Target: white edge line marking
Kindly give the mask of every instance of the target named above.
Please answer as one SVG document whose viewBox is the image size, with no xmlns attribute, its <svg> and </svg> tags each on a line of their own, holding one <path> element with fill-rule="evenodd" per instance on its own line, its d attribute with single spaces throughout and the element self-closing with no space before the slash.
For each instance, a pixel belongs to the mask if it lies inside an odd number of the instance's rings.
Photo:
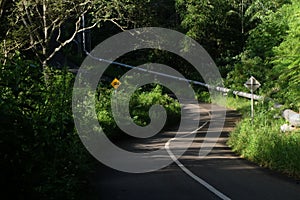
<svg viewBox="0 0 300 200">
<path fill-rule="evenodd" d="M 178 160 L 172 152 L 169 147 L 170 142 L 177 139 L 178 138 L 173 138 L 169 140 L 168 141 L 165 145 L 165 148 L 173 161 L 188 175 L 196 181 L 202 185 L 217 196 L 223 200 L 231 200 L 231 199 L 219 191 L 211 185 L 202 179 L 197 176 L 189 170 L 179 161 Z M 189 134 L 188 135 L 196 133 L 198 131 L 208 124 L 208 121 L 207 121 L 198 128 Z M 183 136 L 179 138 L 182 138 L 188 136 L 186 135 Z"/>
</svg>

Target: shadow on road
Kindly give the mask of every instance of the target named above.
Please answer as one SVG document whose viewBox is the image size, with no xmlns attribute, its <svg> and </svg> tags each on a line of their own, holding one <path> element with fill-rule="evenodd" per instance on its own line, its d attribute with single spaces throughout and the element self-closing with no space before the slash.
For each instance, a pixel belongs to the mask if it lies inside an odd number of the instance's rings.
<svg viewBox="0 0 300 200">
<path fill-rule="evenodd" d="M 198 155 L 205 136 L 214 130 L 208 131 L 209 124 L 197 131 L 195 139 L 190 147 L 179 159 L 182 164 L 197 176 L 216 188 L 224 194 L 232 199 L 300 199 L 300 188 L 297 182 L 293 180 L 266 169 L 261 168 L 235 155 L 226 144 L 229 135 L 242 116 L 234 110 L 226 110 L 226 116 L 224 126 L 218 128 L 222 131 L 218 141 L 211 152 L 204 158 L 200 159 Z M 139 200 L 170 199 L 174 200 L 213 199 L 219 199 L 219 198 L 188 176 L 174 163 L 160 170 L 151 173 L 135 174 L 120 172 L 105 166 L 99 163 L 98 168 L 92 179 L 93 187 L 94 199 L 115 200 L 121 199 L 128 200 Z M 173 138 L 176 131 L 166 131 L 148 139 L 139 140 L 130 139 L 119 143 L 119 147 L 135 152 L 144 152 L 153 151 L 163 147 L 169 139 Z M 209 114 L 210 108 L 210 104 L 201 104 L 201 122 L 208 120 L 218 120 L 218 118 L 211 118 Z M 219 107 L 219 111 L 223 112 L 225 108 Z"/>
</svg>

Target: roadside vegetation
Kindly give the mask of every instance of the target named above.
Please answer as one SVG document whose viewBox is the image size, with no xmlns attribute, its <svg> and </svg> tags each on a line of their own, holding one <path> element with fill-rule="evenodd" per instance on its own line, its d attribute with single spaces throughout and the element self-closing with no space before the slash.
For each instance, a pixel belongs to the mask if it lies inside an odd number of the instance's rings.
<svg viewBox="0 0 300 200">
<path fill-rule="evenodd" d="M 271 169 L 295 178 L 300 178 L 300 160 L 299 156 L 300 150 L 300 129 L 290 132 L 281 132 L 281 126 L 288 123 L 282 116 L 282 111 L 288 107 L 286 106 L 279 108 L 274 107 L 274 101 L 266 100 L 268 101 L 254 101 L 254 117 L 253 122 L 251 116 L 251 104 L 250 99 L 248 99 L 230 94 L 226 98 L 226 104 L 222 105 L 229 109 L 233 109 L 242 114 L 241 120 L 237 122 L 235 129 L 231 132 L 227 143 L 232 149 L 235 152 L 242 157 L 263 167 Z M 203 92 L 199 99 L 206 102 L 210 102 L 207 93 Z"/>
<path fill-rule="evenodd" d="M 300 2 L 296 0 L 245 0 L 241 1 L 231 0 L 162 0 L 131 0 L 49 0 L 45 1 L 23 0 L 1 0 L 0 5 L 0 145 L 1 187 L 11 199 L 82 199 L 88 188 L 88 174 L 94 170 L 94 161 L 82 144 L 75 130 L 71 107 L 72 89 L 75 75 L 69 72 L 69 68 L 78 68 L 85 57 L 83 50 L 82 30 L 83 16 L 85 16 L 86 48 L 90 50 L 104 40 L 112 35 L 131 28 L 157 26 L 177 30 L 192 37 L 204 47 L 215 61 L 221 73 L 226 87 L 247 92 L 243 85 L 250 76 L 254 76 L 262 85 L 258 93 L 298 112 L 300 105 Z M 274 110 L 269 103 L 259 103 L 256 107 L 256 116 L 252 126 L 248 114 L 248 101 L 229 97 L 227 106 L 239 109 L 244 114 L 244 118 L 232 134 L 229 143 L 233 149 L 244 157 L 265 166 L 299 177 L 299 132 L 284 134 L 279 131 L 279 127 L 285 121 L 272 118 L 280 115 L 280 111 Z M 149 123 L 148 109 L 157 102 L 165 107 L 169 117 L 166 126 L 173 126 L 180 118 L 180 108 L 178 102 L 171 98 L 167 89 L 156 85 L 149 85 L 137 90 L 130 103 L 132 119 L 142 127 Z M 163 51 L 146 49 L 129 53 L 120 57 L 117 61 L 136 66 L 142 64 L 152 62 L 165 64 L 177 70 L 189 79 L 201 81 L 201 77 L 192 66 L 178 56 Z M 117 138 L 123 134 L 116 125 L 111 113 L 110 98 L 114 90 L 109 83 L 114 77 L 119 78 L 127 71 L 117 66 L 110 66 L 105 75 L 107 80 L 100 83 L 98 93 L 102 97 L 96 101 L 97 117 L 109 137 Z M 205 88 L 197 88 L 198 92 L 197 96 L 201 100 L 210 98 Z"/>
<path fill-rule="evenodd" d="M 49 71 L 48 81 L 46 86 L 40 66 L 37 62 L 28 60 L 16 56 L 4 65 L 1 65 L 0 82 L 0 119 L 0 137 L 1 175 L 1 187 L 9 199 L 74 199 L 81 195 L 77 188 L 84 188 L 86 184 L 85 176 L 91 165 L 91 159 L 89 155 L 82 145 L 74 130 L 71 108 L 71 102 L 72 86 L 74 75 L 65 70 L 53 70 Z"/>
<path fill-rule="evenodd" d="M 74 128 L 71 107 L 74 75 L 65 69 L 49 71 L 47 85 L 44 81 L 44 76 L 36 62 L 15 57 L 8 63 L 1 68 L 0 81 L 1 86 L 0 91 L 1 96 L 0 103 L 0 124 L 1 146 L 0 150 L 1 162 L 1 169 L 5 172 L 1 178 L 2 188 L 14 199 L 30 198 L 35 199 L 83 199 L 82 188 L 88 188 L 87 175 L 93 171 L 94 161 L 82 144 Z M 140 89 L 134 95 L 130 104 L 132 117 L 137 124 L 145 127 L 149 122 L 148 112 L 151 105 L 159 104 L 165 107 L 168 115 L 167 127 L 176 124 L 180 118 L 180 107 L 178 102 L 162 92 L 163 88 L 157 85 L 144 90 Z M 120 140 L 125 135 L 116 125 L 111 112 L 111 95 L 115 90 L 107 84 L 99 86 L 98 95 L 102 97 L 96 102 L 97 116 L 102 127 L 109 137 Z"/>
<path fill-rule="evenodd" d="M 296 178 L 300 178 L 300 161 L 299 157 L 300 149 L 300 130 L 296 131 L 283 133 L 280 128 L 283 124 L 287 123 L 281 116 L 282 109 L 275 109 L 272 102 L 255 102 L 255 114 L 253 122 L 250 116 L 250 101 L 236 97 L 229 97 L 227 100 L 227 107 L 238 110 L 243 115 L 243 119 L 239 122 L 233 132 L 231 132 L 228 144 L 233 150 L 244 158 L 256 163 L 261 166 L 269 168 L 283 173 Z"/>
<path fill-rule="evenodd" d="M 236 129 L 231 133 L 229 143 L 233 150 L 238 153 L 243 157 L 261 165 L 284 173 L 297 178 L 300 178 L 300 161 L 299 157 L 300 149 L 300 130 L 296 131 L 283 133 L 280 128 L 283 124 L 289 124 L 281 117 L 283 108 L 289 108 L 298 111 L 300 107 L 299 101 L 300 95 L 300 73 L 299 38 L 300 5 L 299 1 L 291 1 L 291 4 L 285 4 L 281 7 L 264 14 L 258 13 L 256 17 L 260 18 L 261 22 L 251 31 L 245 46 L 245 50 L 240 55 L 241 62 L 237 63 L 234 69 L 228 75 L 227 84 L 233 86 L 235 85 L 237 89 L 244 90 L 242 81 L 246 80 L 248 76 L 252 75 L 262 81 L 263 85 L 259 92 L 262 96 L 273 98 L 273 103 L 257 102 L 254 121 L 252 122 L 249 116 L 250 110 L 250 101 L 246 107 L 245 102 L 238 98 L 229 97 L 228 102 L 228 106 L 239 110 L 244 116 L 243 120 L 238 124 Z M 273 106 L 274 102 L 285 104 L 282 108 L 276 110 Z"/>
<path fill-rule="evenodd" d="M 164 128 L 169 128 L 178 124 L 180 119 L 180 105 L 178 101 L 172 98 L 167 94 L 163 92 L 162 86 L 153 84 L 155 85 L 149 85 L 148 88 L 140 88 L 132 95 L 130 103 L 130 113 L 132 118 L 134 122 L 140 126 L 145 126 L 150 123 L 149 110 L 152 105 L 158 104 L 164 107 L 167 113 L 167 120 Z M 107 136 L 111 138 L 119 138 L 126 136 L 118 127 L 114 120 L 111 107 L 111 96 L 115 89 L 101 86 L 99 89 L 98 93 L 100 97 L 96 104 L 97 116 L 100 124 Z"/>
</svg>

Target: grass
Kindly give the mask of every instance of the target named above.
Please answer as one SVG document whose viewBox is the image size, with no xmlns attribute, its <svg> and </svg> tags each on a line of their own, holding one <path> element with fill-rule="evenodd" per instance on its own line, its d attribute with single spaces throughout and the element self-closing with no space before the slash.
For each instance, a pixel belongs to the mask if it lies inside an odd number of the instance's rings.
<svg viewBox="0 0 300 200">
<path fill-rule="evenodd" d="M 275 117 L 273 116 L 280 116 L 281 111 L 274 109 L 272 105 L 262 102 L 256 102 L 255 117 L 253 123 L 249 115 L 250 100 L 230 97 L 227 100 L 227 107 L 239 110 L 244 115 L 243 120 L 239 123 L 234 131 L 230 135 L 228 145 L 237 153 L 243 157 L 262 166 L 281 172 L 293 177 L 300 178 L 300 131 L 285 133 L 280 132 L 280 126 L 286 123 L 284 119 Z"/>
</svg>

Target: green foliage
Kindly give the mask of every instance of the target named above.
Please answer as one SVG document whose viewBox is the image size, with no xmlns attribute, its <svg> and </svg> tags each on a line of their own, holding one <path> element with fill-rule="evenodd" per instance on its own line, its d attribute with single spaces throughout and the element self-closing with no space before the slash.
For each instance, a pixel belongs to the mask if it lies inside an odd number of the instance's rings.
<svg viewBox="0 0 300 200">
<path fill-rule="evenodd" d="M 196 96 L 198 100 L 198 101 L 203 102 L 211 103 L 211 97 L 209 92 L 207 91 L 198 91 L 196 94 Z"/>
<path fill-rule="evenodd" d="M 99 97 L 97 100 L 96 105 L 95 104 L 96 108 L 97 116 L 99 123 L 103 129 L 103 130 L 108 136 L 115 137 L 114 135 L 116 135 L 120 134 L 120 130 L 117 126 L 115 122 L 112 114 L 111 105 L 111 99 L 114 89 L 109 89 L 103 85 L 100 85 L 97 92 Z"/>
<path fill-rule="evenodd" d="M 244 87 L 244 83 L 252 76 L 253 76 L 262 83 L 265 83 L 265 74 L 267 73 L 268 69 L 263 67 L 264 66 L 263 61 L 260 57 L 249 58 L 247 55 L 249 53 L 245 50 L 241 56 L 240 60 L 241 59 L 240 63 L 235 64 L 234 69 L 230 72 L 227 75 L 226 82 L 226 86 L 231 87 L 229 88 L 241 91 L 249 92 L 249 90 L 248 89 Z"/>
<path fill-rule="evenodd" d="M 277 102 L 284 103 L 285 107 L 299 109 L 300 88 L 299 63 L 300 65 L 299 49 L 300 39 L 299 18 L 300 12 L 299 1 L 295 0 L 278 0 L 274 1 L 270 0 L 263 1 L 259 0 L 255 0 L 248 5 L 245 16 L 254 27 L 248 31 L 248 36 L 244 47 L 244 51 L 235 58 L 240 61 L 234 65 L 234 69 L 227 74 L 226 85 L 232 89 L 243 91 L 247 90 L 243 85 L 250 76 L 254 76 L 262 83 L 262 87 L 257 91 L 265 96 L 273 98 Z M 243 113 L 244 118 L 238 125 L 234 132 L 231 133 L 229 143 L 233 150 L 240 154 L 244 157 L 263 166 L 268 167 L 300 178 L 300 169 L 299 148 L 300 142 L 299 131 L 288 134 L 284 134 L 280 132 L 280 126 L 284 124 L 284 119 L 275 119 L 274 116 L 280 116 L 280 110 L 274 110 L 273 105 L 269 105 L 265 103 L 256 102 L 255 109 L 255 117 L 253 125 L 250 118 L 250 101 L 229 97 L 227 100 L 227 107 L 237 109 Z"/>
<path fill-rule="evenodd" d="M 284 7 L 285 12 L 290 14 L 287 20 L 287 24 L 289 28 L 283 42 L 279 46 L 274 48 L 275 55 L 272 61 L 274 65 L 274 71 L 278 79 L 278 85 L 280 90 L 278 96 L 281 101 L 285 101 L 287 104 L 293 108 L 298 109 L 300 108 L 300 72 L 299 74 L 300 68 L 300 1 L 293 1 L 293 4 L 288 6 Z"/>
<path fill-rule="evenodd" d="M 226 105 L 222 105 L 230 109 L 232 109 L 236 110 L 241 113 L 245 115 L 245 117 L 249 117 L 250 113 L 250 104 L 251 106 L 249 99 L 246 99 L 242 97 L 236 96 L 233 94 L 229 94 L 226 99 Z"/>
<path fill-rule="evenodd" d="M 227 76 L 226 84 L 232 89 L 245 90 L 243 84 L 252 74 L 263 84 L 259 92 L 276 99 L 290 108 L 299 109 L 300 105 L 300 56 L 300 4 L 298 0 L 245 0 L 241 2 L 233 0 L 175 0 L 170 1 L 148 0 L 144 1 L 136 0 L 106 0 L 88 1 L 84 0 L 12 1 L 3 0 L 0 4 L 0 42 L 1 50 L 0 97 L 0 147 L 1 165 L 4 175 L 1 179 L 4 189 L 15 199 L 76 199 L 83 182 L 82 177 L 89 167 L 90 160 L 74 130 L 71 108 L 71 100 L 73 76 L 64 69 L 60 71 L 54 70 L 45 71 L 40 65 L 49 62 L 58 51 L 69 55 L 73 48 L 69 45 L 80 31 L 81 15 L 86 12 L 86 25 L 99 25 L 93 36 L 92 46 L 114 33 L 126 28 L 149 26 L 159 26 L 177 28 L 191 36 L 207 49 L 218 65 L 223 76 Z M 275 113 L 268 114 L 271 107 L 259 104 L 253 127 L 247 116 L 232 134 L 230 140 L 230 145 L 245 157 L 266 166 L 294 175 L 299 176 L 299 137 L 296 133 L 285 135 L 278 132 L 282 120 L 277 121 L 272 118 Z M 155 104 L 162 104 L 168 113 L 168 125 L 176 124 L 180 116 L 180 107 L 177 101 L 166 95 L 166 89 L 155 85 L 147 88 L 140 88 L 134 94 L 130 102 L 130 113 L 135 123 L 145 127 L 150 121 L 148 114 L 150 107 Z M 152 61 L 169 64 L 192 79 L 201 80 L 199 74 L 177 56 L 160 50 L 142 51 L 126 54 L 121 60 L 134 65 Z M 96 108 L 98 121 L 108 135 L 118 137 L 122 134 L 114 121 L 111 111 L 111 97 L 113 90 L 101 85 L 98 89 Z M 226 104 L 233 108 L 237 108 L 244 113 L 248 113 L 250 106 L 247 100 L 236 99 L 229 97 Z M 197 98 L 210 101 L 208 92 L 202 92 Z M 112 76 L 121 75 L 124 71 L 117 73 L 115 67 L 107 70 Z M 24 60 L 24 54 L 28 57 L 36 56 L 36 61 Z M 71 55 L 70 59 L 79 63 L 82 58 Z"/>
<path fill-rule="evenodd" d="M 234 62 L 234 56 L 238 55 L 241 52 L 244 45 L 244 38 L 242 18 L 243 14 L 238 4 L 232 0 L 228 1 L 218 0 L 209 1 L 203 0 L 176 0 L 177 11 L 181 17 L 182 21 L 181 23 L 182 27 L 187 34 L 196 40 L 208 51 L 219 67 L 225 66 Z"/>
<path fill-rule="evenodd" d="M 259 1 L 256 1 L 247 9 L 246 14 L 253 20 L 259 22 L 255 28 L 249 31 L 249 36 L 246 42 L 245 49 L 238 57 L 240 61 L 235 65 L 233 70 L 227 75 L 226 84 L 232 88 L 240 90 L 245 90 L 243 85 L 246 80 L 251 76 L 253 76 L 262 83 L 262 88 L 268 88 L 267 90 L 272 87 L 270 81 L 273 81 L 274 77 L 273 73 L 269 73 L 273 66 L 270 62 L 272 57 L 274 56 L 273 48 L 281 43 L 286 34 L 288 13 L 284 12 L 281 12 L 279 8 L 282 4 L 267 1 L 263 3 Z M 279 12 L 275 12 L 278 8 Z M 260 12 L 254 12 L 254 10 L 258 11 Z"/>
<path fill-rule="evenodd" d="M 8 57 L 16 51 L 20 51 L 28 53 L 28 50 L 32 50 L 30 53 L 35 55 L 37 60 L 45 65 L 62 47 L 71 42 L 75 35 L 73 34 L 78 32 L 79 28 L 79 22 L 75 23 L 75 22 L 81 15 L 81 14 L 92 8 L 92 3 L 88 1 L 82 0 L 69 1 L 61 0 L 56 1 L 52 0 L 44 1 L 36 1 L 30 0 L 26 1 L 17 0 L 9 2 L 5 0 L 4 4 L 9 4 L 10 8 L 10 11 L 5 13 L 5 19 L 7 22 L 7 27 L 1 31 L 4 35 L 3 39 L 0 43 L 2 52 Z"/>
<path fill-rule="evenodd" d="M 235 65 L 234 69 L 227 76 L 226 85 L 239 90 L 245 90 L 243 83 L 251 76 L 255 76 L 262 84 L 261 93 L 289 106 L 298 110 L 299 106 L 299 79 L 299 65 L 300 61 L 299 52 L 299 32 L 299 14 L 300 10 L 298 1 L 286 1 L 266 2 L 265 4 L 257 3 L 258 1 L 254 5 L 261 5 L 266 11 L 259 14 L 258 25 L 249 32 L 249 36 L 243 53 L 239 55 L 240 62 Z M 249 14 L 253 8 L 250 7 Z"/>
<path fill-rule="evenodd" d="M 299 155 L 300 151 L 299 147 L 300 143 L 300 137 L 299 132 L 300 131 L 286 134 L 280 132 L 280 127 L 284 122 L 284 120 L 274 119 L 274 115 L 279 115 L 278 111 L 268 109 L 271 107 L 260 104 L 257 107 L 253 125 L 250 118 L 246 118 L 242 120 L 234 131 L 230 134 L 230 138 L 228 143 L 233 149 L 235 151 L 240 154 L 245 158 L 257 163 L 262 166 L 277 170 L 296 177 L 300 177 L 300 162 Z"/>
<path fill-rule="evenodd" d="M 84 183 L 83 175 L 87 172 L 83 172 L 89 168 L 89 157 L 81 143 L 78 137 L 74 132 L 74 128 L 71 110 L 71 94 L 73 79 L 73 75 L 65 71 L 52 71 L 49 74 L 49 86 L 45 86 L 41 67 L 37 64 L 31 61 L 27 61 L 17 57 L 5 63 L 7 65 L 1 65 L 0 84 L 0 109 L 1 115 L 0 136 L 1 149 L 0 153 L 1 159 L 1 169 L 4 175 L 1 179 L 5 184 L 4 189 L 11 198 L 18 199 L 76 199 L 80 188 Z"/>
<path fill-rule="evenodd" d="M 151 4 L 154 1 L 141 1 L 137 0 L 133 1 L 125 0 L 53 0 L 42 1 L 28 0 L 27 1 L 19 0 L 9 1 L 3 0 L 0 5 L 1 16 L 0 20 L 1 24 L 0 43 L 0 53 L 4 54 L 6 58 L 11 58 L 15 51 L 19 51 L 30 56 L 35 55 L 36 59 L 45 66 L 50 64 L 52 59 L 54 59 L 58 52 L 65 50 L 72 45 L 75 40 L 83 40 L 76 36 L 83 32 L 82 25 L 83 21 L 81 16 L 85 15 L 85 30 L 89 30 L 97 26 L 99 28 L 105 23 L 110 23 L 110 29 L 115 26 L 119 31 L 128 28 L 133 28 L 137 26 L 149 25 L 149 22 L 155 21 L 146 17 L 153 12 Z M 82 48 L 82 41 L 76 41 L 77 49 Z M 5 8 L 5 12 L 1 11 Z"/>
<path fill-rule="evenodd" d="M 261 23 L 259 22 L 263 21 L 271 14 L 275 12 L 285 4 L 292 2 L 289 0 L 255 0 L 251 2 L 247 2 L 250 3 L 250 4 L 245 13 L 246 16 L 249 17 L 249 21 L 254 22 Z"/>
<path fill-rule="evenodd" d="M 166 109 L 168 117 L 167 124 L 168 126 L 173 125 L 174 125 L 179 122 L 180 112 L 180 107 L 179 103 L 170 97 L 166 94 L 163 94 L 162 86 L 156 85 L 150 92 L 138 91 L 135 94 L 131 99 L 131 105 L 130 105 L 132 109 L 131 115 L 133 116 L 135 122 L 140 125 L 143 126 L 147 125 L 150 121 L 149 114 L 148 112 L 151 106 L 157 104 L 161 105 Z"/>
<path fill-rule="evenodd" d="M 180 107 L 179 103 L 170 97 L 166 94 L 164 94 L 161 86 L 157 85 L 151 89 L 145 90 L 141 88 L 139 89 L 132 95 L 129 108 L 131 116 L 134 122 L 138 125 L 142 126 L 146 126 L 150 121 L 149 114 L 149 110 L 152 105 L 158 104 L 163 106 L 166 110 L 168 117 L 167 121 L 166 126 L 174 125 L 179 122 L 180 118 Z M 117 126 L 114 120 L 111 110 L 111 96 L 115 89 L 108 89 L 102 86 L 98 88 L 99 95 L 99 99 L 96 104 L 96 109 L 99 122 L 104 131 L 108 136 L 113 137 L 119 137 L 123 135 L 121 131 Z"/>
</svg>

